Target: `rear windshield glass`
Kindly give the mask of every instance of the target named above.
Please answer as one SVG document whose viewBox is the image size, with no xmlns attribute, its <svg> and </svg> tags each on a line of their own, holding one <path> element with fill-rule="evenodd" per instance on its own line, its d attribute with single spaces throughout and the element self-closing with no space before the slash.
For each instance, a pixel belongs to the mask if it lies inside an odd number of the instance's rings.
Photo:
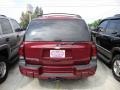
<svg viewBox="0 0 120 90">
<path fill-rule="evenodd" d="M 90 40 L 90 36 L 88 30 L 88 29 L 85 23 L 82 19 L 68 19 L 64 20 L 66 19 L 63 20 L 59 19 L 61 20 L 46 19 L 48 20 L 44 19 L 37 19 L 39 20 L 34 20 L 29 24 L 28 29 L 26 33 L 26 36 L 25 41 L 88 41 Z"/>
</svg>

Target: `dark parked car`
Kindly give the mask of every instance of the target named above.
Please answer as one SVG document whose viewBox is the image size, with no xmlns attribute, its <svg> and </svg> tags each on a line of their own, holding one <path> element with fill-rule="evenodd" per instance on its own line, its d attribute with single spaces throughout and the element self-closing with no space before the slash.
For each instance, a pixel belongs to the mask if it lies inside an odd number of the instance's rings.
<svg viewBox="0 0 120 90">
<path fill-rule="evenodd" d="M 90 36 L 90 32 L 89 34 L 88 28 L 85 22 L 80 16 L 71 14 L 47 14 L 37 18 L 31 21 L 27 29 L 23 42 L 20 47 L 19 52 L 20 63 L 19 64 L 20 71 L 23 75 L 31 77 L 34 77 L 42 79 L 60 79 L 58 78 L 67 79 L 75 79 L 87 77 L 95 74 L 96 69 L 97 65 L 96 56 L 96 48 L 95 44 L 91 41 Z"/>
<path fill-rule="evenodd" d="M 120 15 L 115 15 L 115 16 L 104 19 L 101 21 L 97 29 L 94 30 L 96 31 L 92 31 L 93 40 L 96 42 L 98 51 L 99 53 L 98 52 L 98 57 L 102 58 L 105 61 L 111 66 L 113 74 L 114 75 L 116 79 L 120 81 Z"/>
<path fill-rule="evenodd" d="M 16 60 L 17 60 L 16 57 L 17 57 L 19 44 L 20 39 L 19 35 L 15 32 L 17 29 L 20 29 L 20 27 L 16 20 L 9 18 L 3 15 L 0 15 L 0 83 L 1 83 L 7 78 L 8 72 L 8 65 L 12 63 Z"/>
</svg>

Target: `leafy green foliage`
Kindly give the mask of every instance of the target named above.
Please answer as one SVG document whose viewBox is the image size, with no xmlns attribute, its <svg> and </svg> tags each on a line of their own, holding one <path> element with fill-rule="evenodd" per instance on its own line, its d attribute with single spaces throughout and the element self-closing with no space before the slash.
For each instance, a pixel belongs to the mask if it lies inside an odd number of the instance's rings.
<svg viewBox="0 0 120 90">
<path fill-rule="evenodd" d="M 88 25 L 90 29 L 96 29 L 101 21 L 101 19 L 97 19 L 99 20 L 95 20 L 93 23 L 89 24 Z"/>
<path fill-rule="evenodd" d="M 26 29 L 27 25 L 28 27 L 29 21 L 30 16 L 31 14 L 31 19 L 35 18 L 39 16 L 42 16 L 43 15 L 43 11 L 42 8 L 40 8 L 37 6 L 34 11 L 30 14 L 27 12 L 22 12 L 20 19 L 21 20 L 20 24 L 22 28 Z"/>
</svg>

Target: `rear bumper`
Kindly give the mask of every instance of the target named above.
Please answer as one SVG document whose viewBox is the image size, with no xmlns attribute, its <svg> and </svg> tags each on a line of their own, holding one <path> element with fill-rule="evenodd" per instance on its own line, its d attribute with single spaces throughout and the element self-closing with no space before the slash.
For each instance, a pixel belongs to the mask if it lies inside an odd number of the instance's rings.
<svg viewBox="0 0 120 90">
<path fill-rule="evenodd" d="M 95 59 L 91 60 L 89 64 L 85 65 L 81 65 L 69 66 L 47 66 L 35 65 L 31 65 L 25 64 L 25 60 L 20 60 L 19 65 L 20 72 L 24 75 L 27 76 L 35 78 L 46 79 L 53 79 L 58 78 L 69 79 L 73 79 L 84 78 L 94 75 L 96 71 L 97 65 L 97 61 L 98 60 Z"/>
</svg>

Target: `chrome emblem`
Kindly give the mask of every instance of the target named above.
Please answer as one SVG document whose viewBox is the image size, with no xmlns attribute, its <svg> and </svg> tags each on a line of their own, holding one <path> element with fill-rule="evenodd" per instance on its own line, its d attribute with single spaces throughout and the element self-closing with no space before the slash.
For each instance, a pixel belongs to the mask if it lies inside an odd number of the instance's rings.
<svg viewBox="0 0 120 90">
<path fill-rule="evenodd" d="M 55 49 L 59 49 L 61 48 L 57 46 L 56 48 L 55 46 Z"/>
</svg>

